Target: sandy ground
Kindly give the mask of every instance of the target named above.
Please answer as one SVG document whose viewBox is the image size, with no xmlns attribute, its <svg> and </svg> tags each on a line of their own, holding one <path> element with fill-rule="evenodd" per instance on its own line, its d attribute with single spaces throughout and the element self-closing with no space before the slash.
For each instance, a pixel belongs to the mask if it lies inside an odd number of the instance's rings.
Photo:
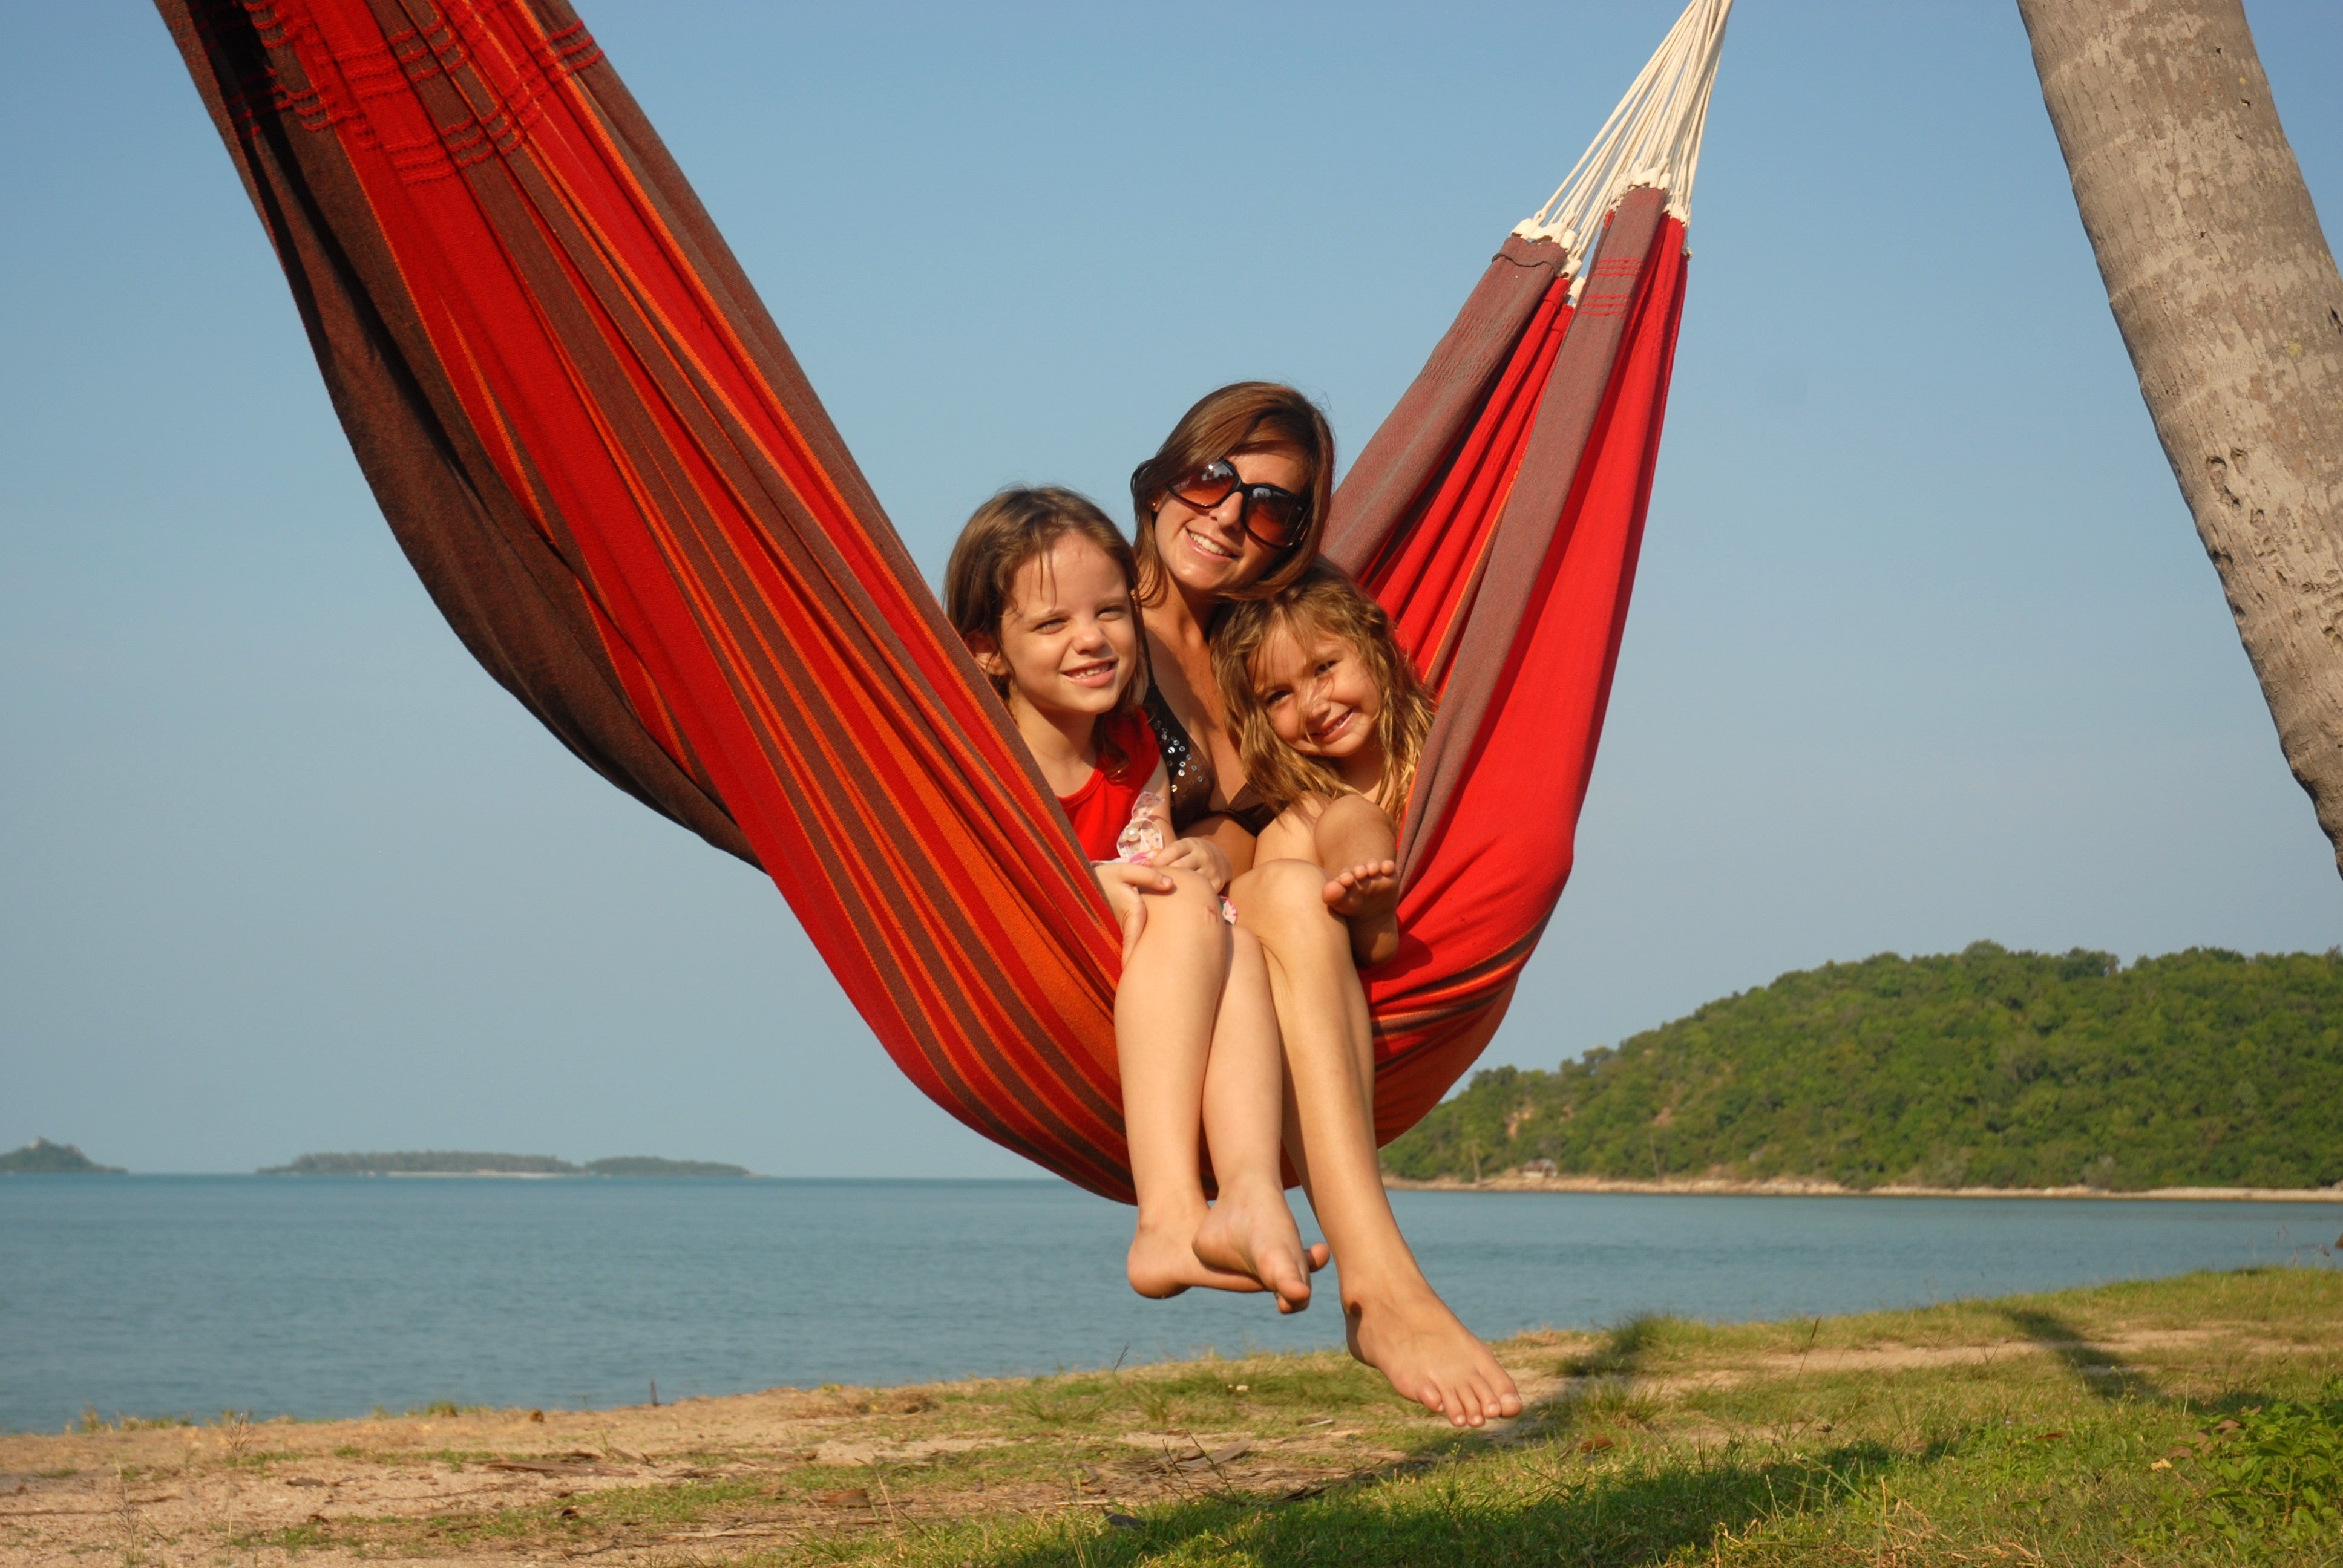
<svg viewBox="0 0 2343 1568">
<path fill-rule="evenodd" d="M 1128 1460 L 1029 1477 L 1018 1473 L 955 1488 L 904 1483 L 940 1458 L 1035 1444 L 1035 1437 L 935 1430 L 936 1388 L 785 1391 L 590 1412 L 502 1411 L 323 1422 L 291 1422 L 0 1436 L 0 1562 L 10 1568 L 311 1563 L 428 1560 L 448 1565 L 565 1562 L 584 1557 L 613 1563 L 706 1563 L 826 1534 L 852 1533 L 937 1517 L 1138 1504 L 1218 1485 L 1269 1497 L 1308 1493 L 1332 1482 L 1408 1462 L 1383 1420 L 1373 1432 L 1320 1419 L 1286 1434 L 1135 1432 L 1120 1434 Z M 438 1527 L 509 1510 L 547 1509 L 598 1492 L 689 1487 L 709 1482 L 751 1483 L 753 1496 L 588 1542 L 434 1540 Z M 1011 1381 L 947 1386 L 956 1392 L 1013 1392 L 1027 1385 Z M 1408 1418 L 1397 1424 L 1436 1434 L 1445 1423 Z"/>
</svg>

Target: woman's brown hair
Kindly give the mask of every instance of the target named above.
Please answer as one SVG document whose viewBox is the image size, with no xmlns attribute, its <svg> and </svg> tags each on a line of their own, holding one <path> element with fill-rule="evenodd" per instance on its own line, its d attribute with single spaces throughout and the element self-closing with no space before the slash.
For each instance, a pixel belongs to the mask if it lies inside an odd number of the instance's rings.
<svg viewBox="0 0 2343 1568">
<path fill-rule="evenodd" d="M 964 642 L 980 634 L 998 645 L 1003 620 L 1015 602 L 1017 575 L 1028 563 L 1047 556 L 1062 537 L 1076 535 L 1096 545 L 1121 569 L 1127 585 L 1133 581 L 1137 568 L 1132 547 L 1095 503 L 1076 492 L 1054 486 L 1005 488 L 976 508 L 954 546 L 945 571 L 946 616 Z M 1146 638 L 1134 626 L 1137 656 L 1111 717 L 1138 710 L 1145 682 Z M 987 677 L 997 694 L 1007 699 L 1010 678 L 1005 674 Z M 1114 751 L 1106 729 L 1098 731 L 1102 751 Z M 1109 759 L 1111 773 L 1121 767 L 1123 759 L 1117 754 Z"/>
<path fill-rule="evenodd" d="M 1240 453 L 1289 448 L 1300 457 L 1308 476 L 1303 493 L 1307 504 L 1301 532 L 1292 546 L 1256 581 L 1222 596 L 1232 601 L 1268 598 L 1294 582 L 1317 558 L 1331 498 L 1335 453 L 1333 437 L 1323 413 L 1302 392 L 1282 384 L 1255 381 L 1230 384 L 1204 396 L 1182 417 L 1155 455 L 1132 471 L 1131 486 L 1138 538 L 1137 600 L 1142 605 L 1159 604 L 1169 587 L 1153 536 L 1154 515 L 1173 486 L 1213 462 Z"/>
<path fill-rule="evenodd" d="M 1276 734 L 1259 699 L 1254 665 L 1272 636 L 1282 628 L 1305 646 L 1314 635 L 1328 635 L 1355 649 L 1383 698 L 1376 730 L 1385 759 L 1382 785 L 1370 799 L 1396 821 L 1403 813 L 1433 715 L 1434 699 L 1395 639 L 1389 614 L 1333 565 L 1315 563 L 1273 597 L 1230 604 L 1216 621 L 1211 644 L 1215 676 L 1249 780 L 1265 799 L 1282 810 L 1307 794 L 1339 796 L 1349 789 L 1332 764 L 1293 749 Z"/>
</svg>

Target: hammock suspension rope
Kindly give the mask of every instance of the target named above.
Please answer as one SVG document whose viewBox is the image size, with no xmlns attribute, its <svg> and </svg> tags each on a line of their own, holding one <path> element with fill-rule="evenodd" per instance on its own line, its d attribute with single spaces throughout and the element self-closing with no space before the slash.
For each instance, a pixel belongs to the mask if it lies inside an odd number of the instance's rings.
<svg viewBox="0 0 2343 1568">
<path fill-rule="evenodd" d="M 1686 225 L 1709 104 L 1734 0 L 1693 0 L 1579 160 L 1546 203 L 1512 232 L 1524 238 L 1551 240 L 1565 253 L 1560 270 L 1583 286 L 1582 267 L 1605 218 L 1632 187 L 1647 186 L 1668 192 L 1667 214 Z"/>
</svg>

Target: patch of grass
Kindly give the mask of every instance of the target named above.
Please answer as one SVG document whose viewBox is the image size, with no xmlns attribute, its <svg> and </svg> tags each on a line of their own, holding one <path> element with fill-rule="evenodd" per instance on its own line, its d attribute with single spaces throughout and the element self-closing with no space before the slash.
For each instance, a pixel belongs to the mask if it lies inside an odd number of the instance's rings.
<svg viewBox="0 0 2343 1568">
<path fill-rule="evenodd" d="M 372 1463 L 387 1466 L 437 1465 L 458 1472 L 467 1464 L 509 1457 L 502 1452 L 489 1449 L 420 1448 L 387 1448 L 372 1450 L 353 1450 L 351 1457 L 362 1458 Z"/>
<path fill-rule="evenodd" d="M 228 1543 L 231 1548 L 241 1551 L 273 1548 L 295 1554 L 304 1550 L 333 1544 L 328 1527 L 311 1523 L 280 1529 L 249 1533 L 232 1537 Z"/>
<path fill-rule="evenodd" d="M 2343 1563 L 2343 1529 L 2327 1513 L 2343 1488 L 2343 1279 L 2331 1271 L 2276 1269 L 1838 1319 L 1716 1328 L 1664 1319 L 1634 1319 L 1554 1366 L 1568 1382 L 1501 1440 L 1428 1430 L 1367 1383 L 1350 1413 L 1406 1455 L 1288 1498 L 1195 1482 L 1191 1495 L 838 1533 L 736 1561 L 981 1564 L 995 1568 L 1439 1564 L 1752 1564 L 1893 1563 L 1912 1568 L 1985 1562 Z M 1252 1394 L 1281 1413 L 1353 1392 L 1341 1376 L 1302 1357 L 1145 1372 L 1126 1381 L 1123 1411 L 1225 1416 L 1241 1431 Z M 2189 1460 L 2157 1470 L 2157 1456 L 2194 1440 Z"/>
<path fill-rule="evenodd" d="M 1045 1428 L 1060 1428 L 1090 1422 L 1106 1402 L 1104 1391 L 1084 1385 L 1065 1386 L 1053 1383 L 1037 1383 L 1011 1398 L 1011 1408 L 1028 1423 Z"/>
<path fill-rule="evenodd" d="M 249 1469 L 264 1472 L 272 1464 L 300 1460 L 307 1456 L 297 1451 L 266 1451 L 232 1452 L 218 1462 L 226 1467 Z"/>
<path fill-rule="evenodd" d="M 1645 1370 L 1666 1355 L 1672 1344 L 1690 1343 L 1697 1333 L 1697 1326 L 1668 1315 L 1645 1313 L 1633 1316 L 1608 1332 L 1590 1352 L 1564 1357 L 1557 1369 L 1564 1375 L 1583 1377 L 1620 1377 Z"/>
<path fill-rule="evenodd" d="M 1342 1356 L 1322 1355 L 1259 1357 L 1146 1369 L 1112 1379 L 1088 1379 L 1078 1392 L 1097 1398 L 1101 1422 L 1130 1416 L 1141 1431 L 1166 1432 L 1289 1428 L 1300 1421 L 1332 1416 L 1349 1418 L 1372 1411 L 1393 1415 L 1410 1411 L 1377 1376 Z"/>
<path fill-rule="evenodd" d="M 2218 1533 L 2233 1544 L 2271 1543 L 2308 1549 L 2324 1545 L 2343 1554 L 2343 1383 L 2336 1383 L 2309 1401 L 2283 1401 L 2248 1409 L 2192 1435 L 2194 1452 L 2172 1451 L 2191 1463 Z"/>
<path fill-rule="evenodd" d="M 627 1488 L 584 1495 L 574 1501 L 580 1516 L 612 1524 L 645 1525 L 694 1523 L 712 1512 L 763 1502 L 773 1494 L 770 1483 L 747 1479 L 692 1483 L 653 1488 Z M 847 1481 L 834 1476 L 825 1478 L 829 1486 L 850 1484 Z"/>
<path fill-rule="evenodd" d="M 85 1433 L 176 1429 L 198 1424 L 192 1416 L 183 1415 L 138 1416 L 119 1414 L 110 1419 L 102 1416 L 95 1406 L 85 1406 L 71 1430 Z"/>
</svg>

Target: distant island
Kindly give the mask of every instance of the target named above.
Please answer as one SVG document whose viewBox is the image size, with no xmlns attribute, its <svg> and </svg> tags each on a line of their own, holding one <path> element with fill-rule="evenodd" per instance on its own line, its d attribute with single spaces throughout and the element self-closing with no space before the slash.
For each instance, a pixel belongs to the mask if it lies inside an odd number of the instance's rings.
<svg viewBox="0 0 2343 1568">
<path fill-rule="evenodd" d="M 434 1151 L 416 1151 L 303 1154 L 288 1164 L 260 1169 L 260 1175 L 488 1175 L 522 1177 L 592 1176 L 624 1177 L 748 1177 L 754 1173 L 739 1165 L 698 1161 L 677 1161 L 647 1156 L 613 1157 L 576 1164 L 548 1155 Z"/>
<path fill-rule="evenodd" d="M 1505 1174 L 1671 1184 L 1694 1181 L 1876 1188 L 2143 1191 L 2179 1188 L 2322 1189 L 2343 1180 L 2343 953 L 2247 956 L 2199 949 L 2122 966 L 2114 955 L 2082 950 L 2049 956 L 1979 942 L 1955 955 L 1905 959 L 1892 954 L 1790 974 L 1549 1071 L 1504 1067 L 1486 1070 L 1383 1151 L 1386 1174 L 1404 1180 L 1481 1181 Z"/>
<path fill-rule="evenodd" d="M 647 1156 L 611 1157 L 588 1162 L 582 1168 L 587 1174 L 617 1177 L 747 1177 L 755 1173 L 739 1165 L 708 1161 L 676 1161 Z"/>
<path fill-rule="evenodd" d="M 55 1143 L 44 1138 L 37 1138 L 30 1144 L 0 1155 L 0 1174 L 126 1173 L 124 1168 L 104 1165 L 90 1161 L 76 1145 Z"/>
</svg>

